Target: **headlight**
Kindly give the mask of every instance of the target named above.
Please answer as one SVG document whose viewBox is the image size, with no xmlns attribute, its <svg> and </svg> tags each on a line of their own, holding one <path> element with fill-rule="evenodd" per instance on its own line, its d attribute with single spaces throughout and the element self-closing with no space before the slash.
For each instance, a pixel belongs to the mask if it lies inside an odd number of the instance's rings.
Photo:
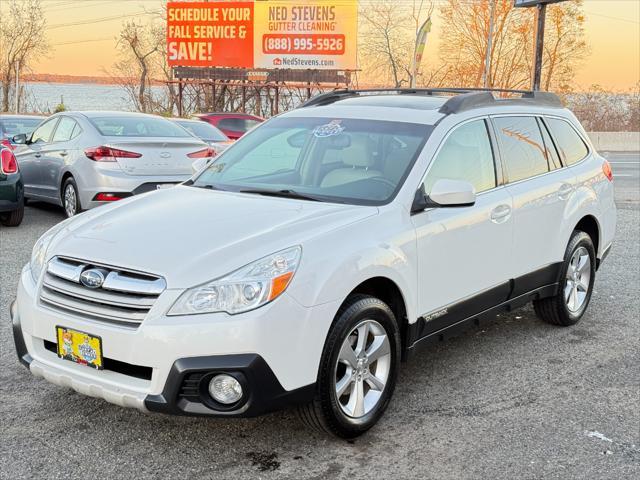
<svg viewBox="0 0 640 480">
<path fill-rule="evenodd" d="M 208 313 L 224 311 L 230 314 L 242 313 L 259 307 L 275 299 L 283 293 L 293 278 L 301 257 L 301 247 L 297 246 L 273 254 L 247 265 L 232 273 L 214 281 L 187 290 L 179 297 L 170 310 L 168 315 L 182 315 Z"/>
<path fill-rule="evenodd" d="M 46 254 L 51 241 L 55 236 L 72 218 L 70 218 L 52 227 L 38 239 L 33 248 L 30 263 L 30 269 L 33 280 L 37 283 L 42 272 L 46 258 Z"/>
</svg>

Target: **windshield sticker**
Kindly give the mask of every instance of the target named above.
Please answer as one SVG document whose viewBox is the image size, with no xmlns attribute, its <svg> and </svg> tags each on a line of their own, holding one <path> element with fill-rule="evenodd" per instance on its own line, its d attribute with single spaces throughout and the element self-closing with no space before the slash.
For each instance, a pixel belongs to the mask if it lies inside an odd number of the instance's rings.
<svg viewBox="0 0 640 480">
<path fill-rule="evenodd" d="M 338 135 L 340 135 L 344 130 L 346 128 L 340 125 L 341 120 L 332 120 L 329 124 L 322 125 L 315 127 L 313 131 L 313 135 L 318 138 L 323 138 Z"/>
</svg>

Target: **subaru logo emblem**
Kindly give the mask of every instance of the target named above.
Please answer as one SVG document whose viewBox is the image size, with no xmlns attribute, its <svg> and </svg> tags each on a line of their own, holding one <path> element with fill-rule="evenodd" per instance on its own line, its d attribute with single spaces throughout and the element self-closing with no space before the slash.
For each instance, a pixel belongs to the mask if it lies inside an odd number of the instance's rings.
<svg viewBox="0 0 640 480">
<path fill-rule="evenodd" d="M 105 278 L 104 274 L 100 270 L 96 269 L 90 269 L 83 272 L 80 276 L 80 283 L 86 287 L 94 289 L 99 288 L 103 285 Z"/>
</svg>

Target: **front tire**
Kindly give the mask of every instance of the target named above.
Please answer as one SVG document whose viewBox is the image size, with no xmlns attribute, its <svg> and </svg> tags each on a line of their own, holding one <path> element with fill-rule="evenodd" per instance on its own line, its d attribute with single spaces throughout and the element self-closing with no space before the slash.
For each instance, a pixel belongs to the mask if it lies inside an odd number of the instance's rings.
<svg viewBox="0 0 640 480">
<path fill-rule="evenodd" d="M 348 299 L 338 312 L 325 344 L 319 368 L 316 397 L 313 402 L 299 407 L 299 416 L 307 426 L 345 438 L 353 438 L 362 434 L 371 428 L 383 414 L 395 389 L 400 357 L 400 334 L 395 316 L 387 304 L 376 298 L 364 295 L 354 295 Z"/>
<path fill-rule="evenodd" d="M 538 317 L 548 323 L 563 326 L 568 326 L 576 324 L 582 318 L 589 304 L 593 289 L 596 271 L 596 253 L 591 237 L 584 232 L 576 230 L 573 233 L 566 250 L 564 261 L 560 274 L 560 284 L 559 291 L 555 296 L 533 301 L 534 309 Z"/>
<path fill-rule="evenodd" d="M 72 176 L 66 179 L 63 185 L 62 192 L 62 203 L 66 216 L 70 218 L 81 212 L 82 210 L 78 194 L 78 189 L 75 181 Z"/>
</svg>

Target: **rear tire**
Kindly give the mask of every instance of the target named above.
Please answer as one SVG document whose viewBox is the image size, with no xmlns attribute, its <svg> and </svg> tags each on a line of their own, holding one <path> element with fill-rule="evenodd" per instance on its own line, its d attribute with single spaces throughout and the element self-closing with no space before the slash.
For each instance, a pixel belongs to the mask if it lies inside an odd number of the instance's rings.
<svg viewBox="0 0 640 480">
<path fill-rule="evenodd" d="M 70 218 L 83 211 L 82 210 L 78 194 L 78 189 L 75 181 L 72 176 L 65 180 L 63 185 L 61 199 L 66 216 Z"/>
<path fill-rule="evenodd" d="M 24 215 L 24 198 L 22 190 L 18 190 L 18 207 L 14 210 L 10 212 L 6 213 L 0 214 L 0 224 L 9 227 L 16 227 L 20 225 L 23 219 Z"/>
<path fill-rule="evenodd" d="M 325 344 L 320 364 L 315 398 L 311 403 L 298 407 L 298 415 L 306 426 L 344 438 L 354 438 L 369 430 L 380 418 L 388 405 L 395 388 L 400 358 L 400 335 L 395 316 L 387 304 L 376 298 L 364 295 L 352 295 L 338 312 Z"/>
<path fill-rule="evenodd" d="M 555 296 L 533 301 L 534 309 L 538 317 L 548 323 L 561 326 L 568 326 L 576 324 L 583 316 L 588 306 L 592 294 L 596 271 L 596 253 L 591 237 L 584 232 L 576 230 L 572 235 L 566 250 L 563 264 L 560 273 L 559 291 Z"/>
</svg>

